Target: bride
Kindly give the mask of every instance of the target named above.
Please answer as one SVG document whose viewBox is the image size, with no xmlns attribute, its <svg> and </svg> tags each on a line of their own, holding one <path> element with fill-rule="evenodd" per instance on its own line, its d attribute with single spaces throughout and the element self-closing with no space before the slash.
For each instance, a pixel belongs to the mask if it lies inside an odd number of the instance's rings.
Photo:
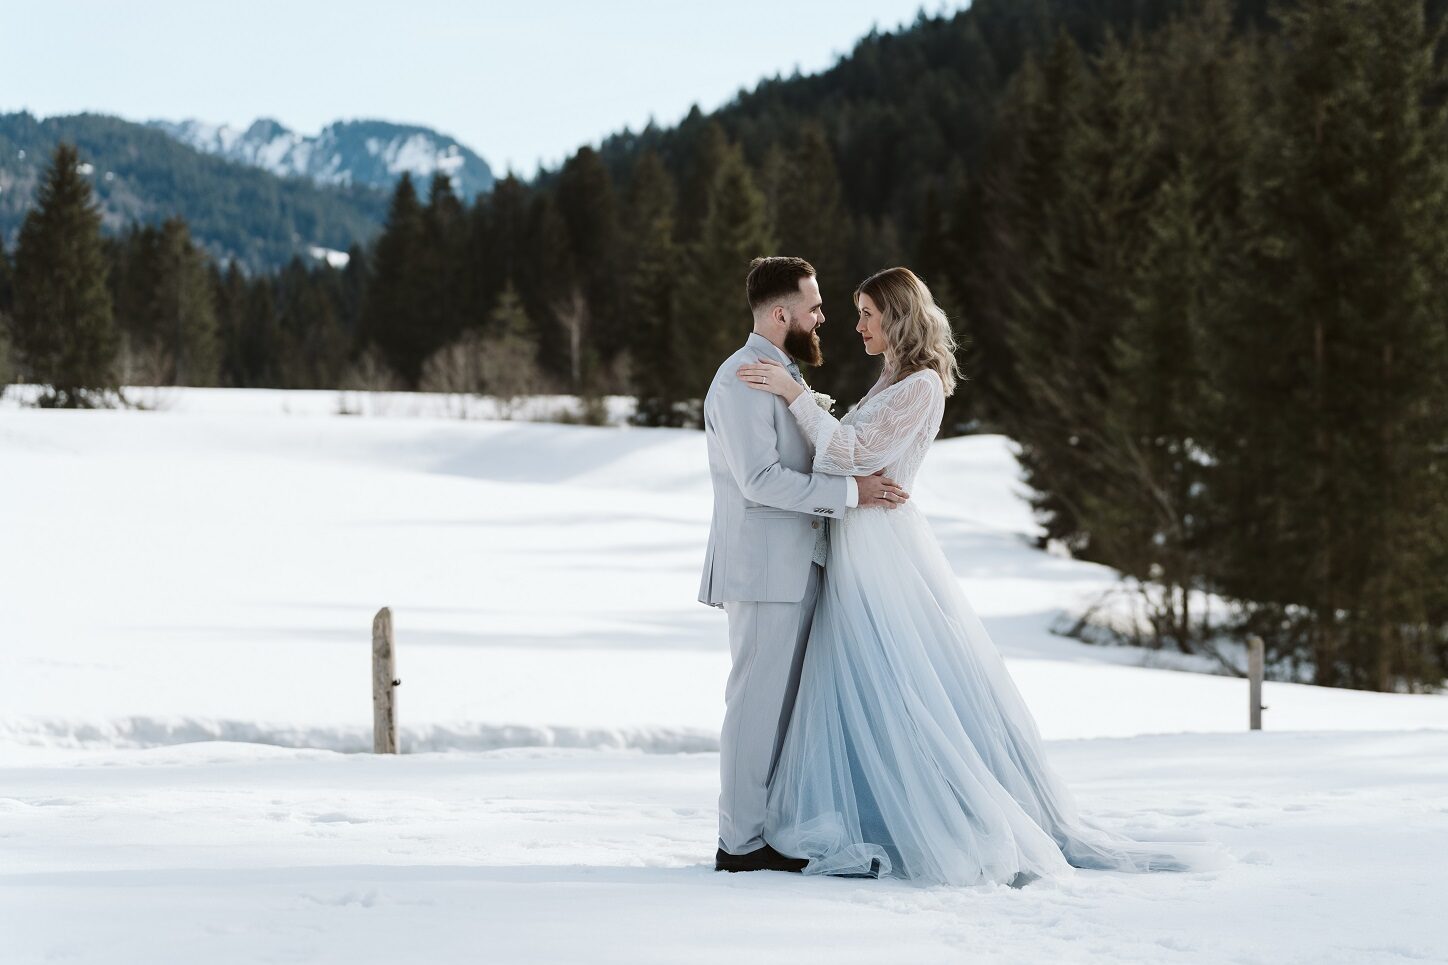
<svg viewBox="0 0 1448 965">
<path fill-rule="evenodd" d="M 912 500 L 895 509 L 852 509 L 832 524 L 824 583 L 804 661 L 797 700 L 769 789 L 765 837 L 779 852 L 809 859 L 804 873 L 900 878 L 963 885 L 990 881 L 1013 885 L 1082 868 L 1140 872 L 1191 869 L 1190 846 L 1125 839 L 1078 817 L 1071 795 L 1046 761 L 1037 727 L 992 641 L 967 601 L 925 518 Z M 884 472 L 908 491 L 941 424 L 944 404 L 958 377 L 951 327 L 923 282 L 903 266 L 872 275 L 855 291 L 859 331 L 867 354 L 884 357 L 883 374 L 856 407 L 837 421 L 782 366 L 768 359 L 738 368 L 738 377 L 754 388 L 782 396 L 815 449 L 813 471 L 846 476 Z"/>
</svg>

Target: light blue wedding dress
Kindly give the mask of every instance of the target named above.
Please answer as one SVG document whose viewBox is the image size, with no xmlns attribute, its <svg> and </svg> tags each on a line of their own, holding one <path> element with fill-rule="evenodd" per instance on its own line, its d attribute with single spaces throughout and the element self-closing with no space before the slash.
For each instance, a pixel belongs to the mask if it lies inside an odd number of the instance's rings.
<svg viewBox="0 0 1448 965">
<path fill-rule="evenodd" d="M 805 873 L 882 875 L 963 886 L 990 881 L 1013 885 L 1082 868 L 1128 871 L 1187 870 L 1209 862 L 1209 853 L 1184 842 L 1145 842 L 1121 837 L 1079 818 L 1068 790 L 1046 762 L 1038 729 L 991 639 L 970 606 L 922 513 L 911 501 L 898 508 L 855 508 L 831 524 L 828 558 L 793 715 L 770 784 L 764 838 L 781 853 L 810 859 Z M 889 386 L 880 381 L 842 421 L 827 414 L 806 391 L 789 407 L 815 446 L 814 471 L 862 476 L 881 469 L 908 491 L 939 428 L 944 408 L 943 385 L 934 371 L 919 371 Z"/>
</svg>

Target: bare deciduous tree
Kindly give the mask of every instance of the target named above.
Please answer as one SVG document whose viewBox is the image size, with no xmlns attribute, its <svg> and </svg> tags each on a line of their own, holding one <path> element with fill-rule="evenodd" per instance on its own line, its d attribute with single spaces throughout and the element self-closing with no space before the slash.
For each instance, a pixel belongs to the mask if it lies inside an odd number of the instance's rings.
<svg viewBox="0 0 1448 965">
<path fill-rule="evenodd" d="M 553 311 L 568 339 L 571 384 L 570 388 L 575 392 L 583 392 L 583 344 L 589 322 L 588 304 L 581 289 L 575 284 L 563 298 L 553 304 Z"/>
</svg>

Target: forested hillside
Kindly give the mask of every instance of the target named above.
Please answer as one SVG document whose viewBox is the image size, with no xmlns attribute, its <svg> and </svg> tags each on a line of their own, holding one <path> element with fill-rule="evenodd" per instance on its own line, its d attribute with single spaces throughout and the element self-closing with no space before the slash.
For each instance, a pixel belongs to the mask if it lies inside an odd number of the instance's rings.
<svg viewBox="0 0 1448 965">
<path fill-rule="evenodd" d="M 76 145 L 89 176 L 106 234 L 119 235 L 134 223 L 157 224 L 171 217 L 182 217 L 209 258 L 224 262 L 236 261 L 249 272 L 272 272 L 313 245 L 343 251 L 374 236 L 386 211 L 387 194 L 372 186 L 323 185 L 302 177 L 281 178 L 267 171 L 204 154 L 157 129 L 108 115 L 82 114 L 39 119 L 28 113 L 0 114 L 0 242 L 12 247 L 57 143 Z"/>
</svg>

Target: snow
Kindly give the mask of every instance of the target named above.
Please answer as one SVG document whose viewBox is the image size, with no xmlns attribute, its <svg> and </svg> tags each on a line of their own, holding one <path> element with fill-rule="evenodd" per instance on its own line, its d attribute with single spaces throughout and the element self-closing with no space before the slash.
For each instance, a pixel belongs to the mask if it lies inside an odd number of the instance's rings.
<svg viewBox="0 0 1448 965">
<path fill-rule="evenodd" d="M 327 185 L 351 185 L 355 179 L 354 170 L 348 165 L 342 143 L 349 143 L 345 122 L 339 121 L 325 126 L 317 134 L 306 134 L 289 129 L 274 119 L 260 118 L 244 128 L 192 119 L 177 122 L 155 118 L 146 122 L 176 140 L 198 150 L 286 177 L 299 176 Z M 432 131 L 393 125 L 393 135 L 367 137 L 362 144 L 365 151 L 389 175 L 380 186 L 390 188 L 391 181 L 405 171 L 422 180 L 439 171 L 459 180 L 469 165 L 469 152 L 454 139 Z M 486 163 L 479 161 L 483 181 L 492 180 Z M 371 163 L 361 163 L 361 169 L 371 170 Z M 470 192 L 475 187 L 461 186 Z M 355 147 L 346 150 L 355 155 Z"/>
<path fill-rule="evenodd" d="M 453 176 L 467 162 L 456 144 L 441 146 L 435 136 L 422 132 L 416 132 L 404 137 L 395 137 L 388 139 L 370 137 L 365 142 L 368 153 L 381 159 L 390 175 L 399 175 L 405 172 L 418 177 L 428 177 L 437 171 Z"/>
<path fill-rule="evenodd" d="M 149 122 L 174 138 L 199 150 L 260 168 L 281 176 L 301 176 L 332 184 L 351 182 L 352 172 L 342 168 L 342 158 L 335 150 L 336 136 L 330 125 L 314 136 L 287 129 L 274 121 L 263 119 L 244 129 L 230 125 L 188 119 L 180 122 L 154 120 Z M 415 132 L 407 135 L 390 138 L 368 138 L 364 144 L 369 154 L 380 159 L 389 174 L 396 175 L 406 171 L 423 178 L 439 170 L 455 175 L 467 162 L 456 142 L 441 148 L 436 137 L 424 132 Z"/>
<path fill-rule="evenodd" d="M 1224 867 L 1181 875 L 1124 876 L 1087 872 L 1022 888 L 925 889 L 903 884 L 712 872 L 718 729 L 728 660 L 723 613 L 694 602 L 710 507 L 702 436 L 698 432 L 496 421 L 497 406 L 415 394 L 193 389 L 137 390 L 154 411 L 53 411 L 19 407 L 24 386 L 0 399 L 0 920 L 5 962 L 566 961 L 1342 962 L 1448 961 L 1448 939 L 1437 924 L 1448 843 L 1448 697 L 1372 693 L 1267 681 L 1263 732 L 1246 732 L 1246 682 L 1142 651 L 1086 646 L 1048 631 L 1116 579 L 1109 569 L 1036 551 L 1009 440 L 986 435 L 938 442 L 914 492 L 1035 714 L 1052 757 L 1088 816 L 1134 833 L 1215 839 L 1231 856 Z M 395 613 L 403 755 L 375 758 L 370 748 L 370 619 L 383 604 Z M 540 415 L 570 399 L 524 405 Z"/>
<path fill-rule="evenodd" d="M 309 246 L 309 253 L 314 259 L 326 261 L 331 268 L 345 268 L 350 260 L 349 252 L 318 246 Z"/>
<path fill-rule="evenodd" d="M 156 120 L 148 122 L 177 140 L 201 151 L 261 168 L 282 176 L 307 174 L 312 141 L 305 136 L 287 129 L 273 121 L 259 120 L 246 128 L 194 119 L 186 119 L 179 122 Z"/>
</svg>

